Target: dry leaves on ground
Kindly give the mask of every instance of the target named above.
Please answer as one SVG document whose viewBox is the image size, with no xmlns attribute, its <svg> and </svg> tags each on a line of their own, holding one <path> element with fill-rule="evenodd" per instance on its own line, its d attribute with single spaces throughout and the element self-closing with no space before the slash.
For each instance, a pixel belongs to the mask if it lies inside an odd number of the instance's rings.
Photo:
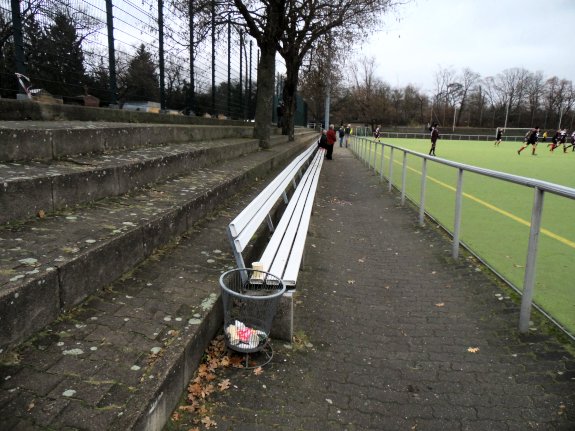
<svg viewBox="0 0 575 431">
<path fill-rule="evenodd" d="M 469 347 L 467 350 L 467 351 L 472 353 L 476 353 L 480 350 L 479 347 Z"/>
</svg>

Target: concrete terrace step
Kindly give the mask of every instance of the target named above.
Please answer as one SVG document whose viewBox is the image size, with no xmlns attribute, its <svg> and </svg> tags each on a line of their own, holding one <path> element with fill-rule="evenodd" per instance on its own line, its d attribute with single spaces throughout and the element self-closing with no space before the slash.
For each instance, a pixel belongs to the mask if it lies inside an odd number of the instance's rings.
<svg viewBox="0 0 575 431">
<path fill-rule="evenodd" d="M 112 196 L 118 196 L 140 187 L 162 181 L 189 172 L 194 169 L 206 166 L 259 150 L 258 140 L 243 138 L 229 138 L 220 140 L 183 143 L 130 150 L 119 153 L 69 157 L 65 160 L 55 161 L 48 163 L 35 161 L 23 163 L 0 163 L 0 223 L 18 221 L 35 216 L 39 211 L 52 212 Z"/>
<path fill-rule="evenodd" d="M 35 431 L 64 429 L 94 431 L 160 430 L 169 418 L 198 364 L 207 345 L 222 326 L 223 318 L 219 298 L 218 276 L 233 265 L 226 234 L 226 226 L 248 201 L 254 197 L 265 184 L 261 182 L 254 185 L 242 184 L 243 193 L 227 200 L 223 207 L 198 223 L 177 241 L 163 248 L 122 278 L 96 293 L 29 341 L 4 355 L 4 363 L 0 365 L 0 414 L 3 419 L 0 429 Z M 248 168 L 241 167 L 250 161 L 244 158 L 228 174 L 247 175 Z"/>
<path fill-rule="evenodd" d="M 101 200 L 93 204 L 0 230 L 0 349 L 17 343 L 39 330 L 95 292 L 112 282 L 153 254 L 155 250 L 190 229 L 193 223 L 240 190 L 254 177 L 263 178 L 271 171 L 285 164 L 316 138 L 314 134 L 301 136 L 296 142 L 253 153 L 210 167 L 195 169 L 184 175 L 129 194 Z"/>
<path fill-rule="evenodd" d="M 258 149 L 258 140 L 243 136 L 252 129 L 232 127 L 227 132 L 225 127 L 199 126 L 150 126 L 142 129 L 148 132 L 146 139 L 137 138 L 138 145 L 126 144 L 130 149 L 121 146 L 131 140 L 115 133 L 103 141 L 111 143 L 100 147 L 95 145 L 90 148 L 97 154 L 83 155 L 74 155 L 72 150 L 60 152 L 60 160 L 0 163 L 0 224 L 36 216 L 39 211 L 52 212 L 107 197 L 120 195 L 136 188 L 180 175 L 193 169 L 236 157 Z M 26 135 L 35 136 L 34 130 L 43 130 L 47 134 L 59 129 L 69 134 L 79 130 L 80 135 L 74 137 L 81 142 L 98 140 L 90 138 L 90 133 L 101 133 L 109 130 L 105 126 L 98 129 L 88 127 L 72 129 L 68 126 L 52 124 L 38 125 L 36 129 L 24 129 L 14 135 L 26 142 Z M 51 145 L 57 146 L 59 142 L 68 140 L 69 135 L 63 137 L 50 136 Z M 287 143 L 287 136 L 273 136 L 272 145 Z M 297 136 L 304 136 L 311 133 L 305 129 Z M 114 148 L 113 152 L 102 153 L 97 147 L 101 150 Z M 132 125 L 128 125 L 117 130 L 126 131 Z M 144 148 L 130 148 L 145 144 Z M 28 136 L 28 142 L 34 140 Z"/>
<path fill-rule="evenodd" d="M 252 138 L 253 128 L 249 126 L 225 125 L 177 125 L 68 121 L 0 121 L 0 161 L 45 160 L 59 159 L 71 155 L 117 151 L 175 143 L 224 139 L 229 138 Z"/>
</svg>

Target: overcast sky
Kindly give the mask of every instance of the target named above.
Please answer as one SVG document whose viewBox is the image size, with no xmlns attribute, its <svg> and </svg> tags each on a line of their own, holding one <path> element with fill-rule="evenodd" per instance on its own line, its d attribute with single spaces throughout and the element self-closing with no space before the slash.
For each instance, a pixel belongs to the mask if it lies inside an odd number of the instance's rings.
<svg viewBox="0 0 575 431">
<path fill-rule="evenodd" d="M 412 0 L 409 4 L 398 7 L 397 12 L 385 18 L 380 32 L 373 35 L 369 42 L 355 51 L 359 56 L 376 57 L 376 76 L 394 87 L 402 87 L 413 84 L 428 94 L 434 89 L 435 75 L 440 68 L 452 68 L 459 74 L 466 66 L 483 77 L 493 76 L 509 68 L 524 68 L 531 72 L 542 71 L 545 79 L 554 76 L 575 82 L 575 0 Z"/>
</svg>

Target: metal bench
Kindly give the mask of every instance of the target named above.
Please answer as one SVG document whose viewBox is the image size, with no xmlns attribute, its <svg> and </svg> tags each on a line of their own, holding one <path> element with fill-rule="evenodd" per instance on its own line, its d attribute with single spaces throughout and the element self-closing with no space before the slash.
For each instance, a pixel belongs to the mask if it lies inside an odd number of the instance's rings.
<svg viewBox="0 0 575 431">
<path fill-rule="evenodd" d="M 247 267 L 242 254 L 265 219 L 272 234 L 259 261 L 262 266 L 261 270 L 269 272 L 282 280 L 289 290 L 285 295 L 289 309 L 278 312 L 285 315 L 286 322 L 279 324 L 283 328 L 276 331 L 276 338 L 291 339 L 293 332 L 293 290 L 296 286 L 299 270 L 303 262 L 303 253 L 316 190 L 325 153 L 324 149 L 319 148 L 314 144 L 299 155 L 281 172 L 271 182 L 228 226 L 228 234 L 238 269 Z M 274 225 L 271 213 L 281 197 L 287 205 L 278 223 Z M 295 189 L 288 199 L 288 193 L 292 187 Z"/>
</svg>

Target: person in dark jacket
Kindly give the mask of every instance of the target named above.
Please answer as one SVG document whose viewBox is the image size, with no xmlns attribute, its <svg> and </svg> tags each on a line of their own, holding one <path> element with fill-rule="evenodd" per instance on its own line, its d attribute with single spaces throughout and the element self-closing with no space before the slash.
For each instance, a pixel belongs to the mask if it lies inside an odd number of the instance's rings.
<svg viewBox="0 0 575 431">
<path fill-rule="evenodd" d="M 528 134 L 527 140 L 524 144 L 517 152 L 519 155 L 528 145 L 532 145 L 532 155 L 536 155 L 536 148 L 539 135 L 539 127 L 537 126 L 531 130 L 529 136 Z"/>
<path fill-rule="evenodd" d="M 436 156 L 435 151 L 437 139 L 441 138 L 440 137 L 440 136 L 437 123 L 434 123 L 431 129 L 431 148 L 429 152 L 429 156 L 430 155 Z"/>
<path fill-rule="evenodd" d="M 320 137 L 318 141 L 318 147 L 322 148 L 327 149 L 327 141 L 326 130 L 322 128 Z"/>
<path fill-rule="evenodd" d="M 500 145 L 502 139 L 503 129 L 498 127 L 496 135 L 496 140 L 494 144 L 495 146 L 499 146 L 499 143 Z"/>
<path fill-rule="evenodd" d="M 328 160 L 332 160 L 332 157 L 334 146 L 337 140 L 337 137 L 334 126 L 333 124 L 330 124 L 329 128 L 326 134 L 327 138 L 327 146 L 326 157 Z"/>
</svg>

